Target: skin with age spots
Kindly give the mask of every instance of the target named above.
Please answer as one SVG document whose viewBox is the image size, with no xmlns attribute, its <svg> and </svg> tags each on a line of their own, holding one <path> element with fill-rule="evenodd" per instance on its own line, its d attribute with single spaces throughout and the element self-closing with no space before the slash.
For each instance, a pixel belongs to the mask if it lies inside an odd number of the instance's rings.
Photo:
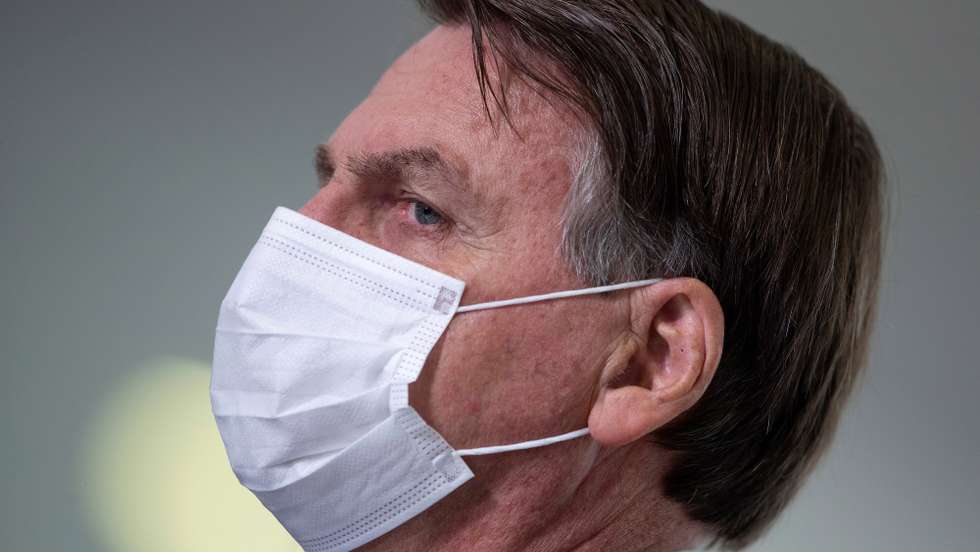
<svg viewBox="0 0 980 552">
<path fill-rule="evenodd" d="M 673 550 L 693 545 L 703 529 L 684 517 L 679 506 L 662 499 L 659 478 L 673 457 L 642 437 L 693 405 L 709 383 L 720 354 L 722 314 L 712 293 L 697 280 L 673 279 L 643 288 L 456 315 L 433 350 L 417 382 L 410 385 L 410 403 L 456 450 L 525 441 L 589 427 L 593 436 L 538 449 L 466 459 L 477 477 L 420 515 L 362 548 L 368 550 Z M 317 161 L 322 186 L 300 212 L 355 237 L 467 282 L 461 305 L 587 286 L 566 267 L 559 254 L 561 213 L 572 175 L 570 156 L 582 131 L 578 118 L 520 81 L 503 78 L 516 134 L 498 115 L 488 120 L 474 72 L 469 28 L 438 27 L 404 54 L 389 68 L 367 98 L 348 116 L 319 151 Z"/>
</svg>

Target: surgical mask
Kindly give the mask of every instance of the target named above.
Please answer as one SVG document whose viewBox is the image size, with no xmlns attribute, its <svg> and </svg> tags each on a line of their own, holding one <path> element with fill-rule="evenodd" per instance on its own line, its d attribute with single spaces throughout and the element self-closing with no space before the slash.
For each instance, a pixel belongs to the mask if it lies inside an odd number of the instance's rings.
<svg viewBox="0 0 980 552">
<path fill-rule="evenodd" d="M 455 314 L 652 284 L 654 279 L 459 307 L 464 282 L 354 238 L 282 206 L 276 210 L 222 301 L 216 332 L 211 389 L 212 409 L 233 470 L 242 484 L 251 490 L 307 552 L 345 551 L 367 543 L 419 514 L 473 477 L 463 457 L 538 447 L 585 436 L 588 429 L 514 444 L 457 451 L 409 405 L 409 384 L 416 380 L 429 353 Z"/>
</svg>

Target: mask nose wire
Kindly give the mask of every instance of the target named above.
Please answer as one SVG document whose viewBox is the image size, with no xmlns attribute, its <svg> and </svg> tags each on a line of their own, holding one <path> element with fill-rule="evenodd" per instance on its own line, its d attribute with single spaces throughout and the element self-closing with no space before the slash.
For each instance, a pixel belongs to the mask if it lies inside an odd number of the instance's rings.
<svg viewBox="0 0 980 552">
<path fill-rule="evenodd" d="M 594 294 L 624 289 L 640 287 L 656 283 L 663 279 L 658 278 L 648 279 L 628 282 L 595 287 L 560 291 L 536 295 L 472 304 L 458 307 L 455 313 L 460 313 L 504 307 L 514 305 L 530 303 L 577 296 Z"/>
</svg>

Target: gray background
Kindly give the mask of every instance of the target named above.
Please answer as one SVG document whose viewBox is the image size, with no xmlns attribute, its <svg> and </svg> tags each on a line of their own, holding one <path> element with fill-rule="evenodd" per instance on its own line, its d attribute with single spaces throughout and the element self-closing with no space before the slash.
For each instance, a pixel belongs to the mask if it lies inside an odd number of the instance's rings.
<svg viewBox="0 0 980 552">
<path fill-rule="evenodd" d="M 90 522 L 78 467 L 89 424 L 114 386 L 151 359 L 168 355 L 207 361 L 218 302 L 274 205 L 297 207 L 314 191 L 311 151 L 363 97 L 384 68 L 429 27 L 408 1 L 174 2 L 5 2 L 0 7 L 0 375 L 0 548 L 7 550 L 103 550 L 108 546 Z M 980 298 L 977 288 L 980 193 L 977 187 L 980 7 L 972 1 L 795 1 L 712 2 L 768 35 L 789 44 L 836 82 L 877 133 L 890 173 L 891 219 L 879 321 L 868 375 L 850 407 L 831 452 L 777 526 L 754 550 L 976 550 L 980 508 L 978 372 L 974 360 Z"/>
</svg>

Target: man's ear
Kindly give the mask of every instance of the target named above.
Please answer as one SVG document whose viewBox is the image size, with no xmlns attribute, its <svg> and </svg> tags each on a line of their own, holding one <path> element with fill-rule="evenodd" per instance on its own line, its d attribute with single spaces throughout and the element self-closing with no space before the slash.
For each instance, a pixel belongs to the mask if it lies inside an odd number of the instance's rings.
<svg viewBox="0 0 980 552">
<path fill-rule="evenodd" d="M 617 446 L 636 441 L 675 418 L 698 401 L 713 377 L 720 358 L 723 344 L 724 322 L 721 306 L 713 291 L 699 280 L 688 278 L 674 278 L 632 290 L 629 300 L 630 314 L 630 329 L 609 357 L 600 377 L 596 398 L 589 415 L 589 427 L 592 438 L 606 446 Z"/>
</svg>

